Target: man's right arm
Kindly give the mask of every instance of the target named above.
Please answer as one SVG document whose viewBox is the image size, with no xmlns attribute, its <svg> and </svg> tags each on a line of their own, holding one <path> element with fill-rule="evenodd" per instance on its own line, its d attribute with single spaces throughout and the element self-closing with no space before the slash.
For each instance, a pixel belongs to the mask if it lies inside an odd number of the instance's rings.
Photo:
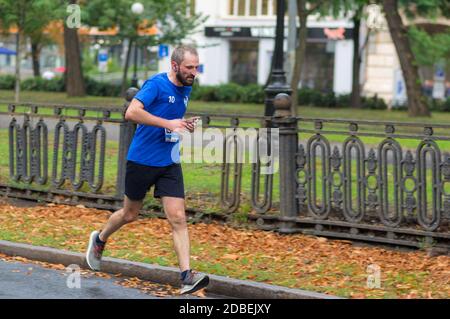
<svg viewBox="0 0 450 319">
<path fill-rule="evenodd" d="M 158 127 L 164 128 L 168 129 L 172 131 L 189 130 L 191 124 L 186 121 L 181 119 L 169 120 L 153 115 L 144 109 L 144 105 L 137 99 L 133 99 L 130 104 L 126 111 L 125 115 L 125 119 L 139 124 Z"/>
</svg>

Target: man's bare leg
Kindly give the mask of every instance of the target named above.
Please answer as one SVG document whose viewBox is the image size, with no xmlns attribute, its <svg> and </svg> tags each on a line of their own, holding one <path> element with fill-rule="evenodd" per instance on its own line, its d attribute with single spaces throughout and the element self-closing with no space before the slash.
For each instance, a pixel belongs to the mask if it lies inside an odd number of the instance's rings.
<svg viewBox="0 0 450 319">
<path fill-rule="evenodd" d="M 91 233 L 86 254 L 86 262 L 91 269 L 98 271 L 101 269 L 101 260 L 107 239 L 124 225 L 137 219 L 139 211 L 142 206 L 142 201 L 132 201 L 125 195 L 124 202 L 124 207 L 112 214 L 100 234 L 98 230 L 96 230 Z"/>
<path fill-rule="evenodd" d="M 188 231 L 185 212 L 185 201 L 183 198 L 169 197 L 162 197 L 162 201 L 165 213 L 171 225 L 173 234 L 174 248 L 177 255 L 181 272 L 183 272 L 190 269 L 190 247 Z"/>
<path fill-rule="evenodd" d="M 124 199 L 124 207 L 117 211 L 112 214 L 104 227 L 99 235 L 100 240 L 106 242 L 109 237 L 123 226 L 136 220 L 138 217 L 139 212 L 143 204 L 143 200 L 137 201 L 130 200 L 125 194 Z"/>
</svg>

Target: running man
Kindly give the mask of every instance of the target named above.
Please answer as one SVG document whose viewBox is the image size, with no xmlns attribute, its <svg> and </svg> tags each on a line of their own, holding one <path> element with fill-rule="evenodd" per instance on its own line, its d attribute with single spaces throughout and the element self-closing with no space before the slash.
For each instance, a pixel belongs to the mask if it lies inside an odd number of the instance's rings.
<svg viewBox="0 0 450 319">
<path fill-rule="evenodd" d="M 193 132 L 197 118 L 183 119 L 186 109 L 194 80 L 198 72 L 199 60 L 197 50 L 190 46 L 182 45 L 175 49 L 171 57 L 171 69 L 169 73 L 160 73 L 147 80 L 131 102 L 125 114 L 125 119 L 139 124 L 137 128 L 128 152 L 125 183 L 124 207 L 113 213 L 101 231 L 93 231 L 90 236 L 86 257 L 89 267 L 94 270 L 100 270 L 100 263 L 105 246 L 109 237 L 123 226 L 136 220 L 143 204 L 143 200 L 150 188 L 154 185 L 154 198 L 161 198 L 164 211 L 171 226 L 173 234 L 174 248 L 177 255 L 181 274 L 181 294 L 194 292 L 207 286 L 209 282 L 209 277 L 195 272 L 190 269 L 190 245 L 185 212 L 184 188 L 182 170 L 179 159 L 179 144 L 176 132 L 180 133 L 184 131 Z"/>
</svg>

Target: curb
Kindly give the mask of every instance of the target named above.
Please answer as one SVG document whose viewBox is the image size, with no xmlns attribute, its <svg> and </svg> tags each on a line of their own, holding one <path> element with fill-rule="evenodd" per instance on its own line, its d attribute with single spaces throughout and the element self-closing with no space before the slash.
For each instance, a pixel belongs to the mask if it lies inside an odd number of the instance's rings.
<svg viewBox="0 0 450 319">
<path fill-rule="evenodd" d="M 222 276 L 213 275 L 209 275 L 210 281 L 207 291 L 214 294 L 244 299 L 342 299 L 340 297 L 319 293 L 249 281 L 235 279 Z M 134 262 L 115 258 L 106 257 L 102 259 L 102 272 L 113 274 L 120 274 L 131 277 L 136 277 L 140 279 L 162 284 L 168 284 L 179 288 L 179 268 L 168 267 L 138 262 Z M 0 253 L 11 256 L 18 256 L 33 260 L 66 265 L 76 264 L 83 268 L 88 269 L 84 254 L 71 252 L 63 250 L 39 246 L 36 246 L 0 240 Z"/>
</svg>

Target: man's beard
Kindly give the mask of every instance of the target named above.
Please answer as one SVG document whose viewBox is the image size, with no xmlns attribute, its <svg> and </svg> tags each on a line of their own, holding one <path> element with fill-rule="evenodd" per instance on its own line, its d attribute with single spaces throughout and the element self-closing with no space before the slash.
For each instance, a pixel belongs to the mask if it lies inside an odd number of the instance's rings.
<svg viewBox="0 0 450 319">
<path fill-rule="evenodd" d="M 188 78 L 184 78 L 181 73 L 182 72 L 177 72 L 176 75 L 177 80 L 183 84 L 183 86 L 192 86 L 194 82 L 195 76 L 193 79 L 192 77 L 192 82 L 190 82 L 189 83 Z"/>
</svg>

